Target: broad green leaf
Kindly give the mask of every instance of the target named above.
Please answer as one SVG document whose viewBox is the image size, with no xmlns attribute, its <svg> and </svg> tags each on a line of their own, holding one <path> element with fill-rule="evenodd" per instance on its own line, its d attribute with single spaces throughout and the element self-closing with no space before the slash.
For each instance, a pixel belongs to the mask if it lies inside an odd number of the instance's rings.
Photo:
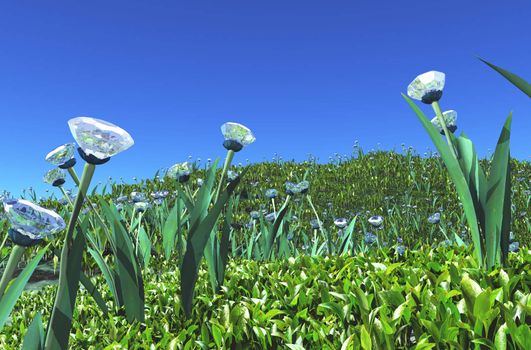
<svg viewBox="0 0 531 350">
<path fill-rule="evenodd" d="M 24 337 L 24 340 L 22 346 L 22 350 L 43 350 L 44 348 L 45 335 L 42 320 L 41 313 L 37 311 L 37 313 L 30 325 Z"/>
<path fill-rule="evenodd" d="M 32 274 L 49 247 L 51 243 L 50 243 L 39 251 L 32 260 L 28 263 L 24 269 L 10 285 L 6 290 L 4 295 L 0 301 L 0 329 L 1 331 L 6 322 L 12 310 L 25 287 Z"/>
<path fill-rule="evenodd" d="M 183 203 L 180 197 L 176 199 L 175 204 L 165 221 L 162 234 L 163 234 L 163 243 L 165 258 L 168 261 L 170 258 L 175 245 L 175 239 L 176 235 L 180 234 L 178 227 L 178 221 L 180 218 Z"/>
<path fill-rule="evenodd" d="M 142 256 L 142 260 L 145 268 L 147 269 L 147 266 L 148 268 L 151 257 L 151 249 L 152 247 L 150 239 L 146 232 L 144 228 L 144 226 L 140 226 L 140 228 L 138 232 L 139 237 L 140 255 Z"/>
<path fill-rule="evenodd" d="M 365 325 L 362 325 L 361 328 L 361 345 L 363 349 L 368 350 L 372 350 L 372 342 L 370 334 L 367 330 Z"/>
</svg>

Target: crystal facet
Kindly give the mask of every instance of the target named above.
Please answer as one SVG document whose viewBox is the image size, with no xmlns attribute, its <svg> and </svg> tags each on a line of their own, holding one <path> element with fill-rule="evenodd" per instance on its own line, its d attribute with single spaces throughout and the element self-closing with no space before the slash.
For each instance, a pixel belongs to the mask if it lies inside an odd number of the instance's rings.
<svg viewBox="0 0 531 350">
<path fill-rule="evenodd" d="M 54 165 L 58 166 L 63 164 L 67 162 L 74 157 L 75 147 L 74 143 L 69 143 L 58 147 L 46 155 L 45 160 L 49 162 Z"/>
<path fill-rule="evenodd" d="M 417 76 L 409 85 L 407 91 L 408 96 L 414 99 L 430 104 L 435 101 L 438 101 L 442 95 L 443 90 L 445 82 L 445 74 L 441 72 L 435 71 L 430 71 Z"/>
<path fill-rule="evenodd" d="M 111 123 L 99 119 L 88 117 L 78 117 L 72 119 L 68 122 L 72 135 L 87 156 L 93 155 L 99 159 L 104 159 L 115 155 L 131 147 L 134 143 L 133 139 L 126 131 Z"/>
<path fill-rule="evenodd" d="M 13 229 L 17 230 L 20 233 L 27 236 L 32 239 L 41 239 L 52 235 L 64 229 L 66 226 L 64 221 L 58 214 L 51 210 L 46 209 L 26 200 L 20 199 L 12 199 L 12 200 L 4 202 L 4 208 L 7 217 L 11 224 Z"/>
<path fill-rule="evenodd" d="M 457 120 L 457 112 L 454 110 L 449 110 L 442 113 L 443 115 L 443 119 L 445 123 L 448 130 L 449 131 L 453 133 L 457 128 L 456 122 Z M 431 122 L 439 131 L 442 135 L 444 135 L 444 131 L 442 126 L 441 125 L 437 116 L 435 116 L 431 121 Z"/>
<path fill-rule="evenodd" d="M 226 141 L 233 141 L 242 146 L 239 148 L 246 146 L 254 142 L 256 139 L 251 130 L 244 126 L 240 124 L 231 122 L 227 122 L 221 126 L 221 131 Z M 226 148 L 232 146 L 228 143 L 224 144 Z"/>
</svg>

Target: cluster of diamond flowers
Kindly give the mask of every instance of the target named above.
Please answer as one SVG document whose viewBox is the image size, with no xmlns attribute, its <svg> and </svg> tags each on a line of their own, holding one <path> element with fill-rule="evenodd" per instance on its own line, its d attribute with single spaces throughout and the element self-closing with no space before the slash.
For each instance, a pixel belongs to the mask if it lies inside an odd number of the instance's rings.
<svg viewBox="0 0 531 350">
<path fill-rule="evenodd" d="M 407 92 L 408 96 L 414 99 L 419 100 L 427 104 L 431 104 L 439 101 L 442 96 L 443 90 L 445 83 L 445 74 L 437 71 L 429 71 L 418 76 L 408 85 Z M 457 112 L 453 110 L 449 110 L 442 113 L 443 119 L 449 132 L 454 133 L 457 129 L 456 121 L 457 119 Z M 430 121 L 439 131 L 444 136 L 444 131 L 437 116 L 436 116 Z"/>
<path fill-rule="evenodd" d="M 309 182 L 305 180 L 296 184 L 292 182 L 286 182 L 285 185 L 286 193 L 289 195 L 303 194 L 307 193 L 307 192 L 309 188 Z"/>
</svg>

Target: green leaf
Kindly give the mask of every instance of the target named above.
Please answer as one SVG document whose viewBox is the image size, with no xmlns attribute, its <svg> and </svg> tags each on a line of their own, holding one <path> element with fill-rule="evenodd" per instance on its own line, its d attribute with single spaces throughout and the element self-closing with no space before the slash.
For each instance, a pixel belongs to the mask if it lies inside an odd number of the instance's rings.
<svg viewBox="0 0 531 350">
<path fill-rule="evenodd" d="M 190 233 L 187 242 L 187 247 L 181 268 L 181 282 L 180 280 L 181 289 L 182 305 L 187 317 L 191 317 L 193 294 L 198 275 L 199 267 L 204 250 L 213 228 L 218 219 L 222 209 L 228 201 L 230 196 L 249 168 L 246 168 L 238 178 L 230 183 L 219 198 L 205 218 L 199 221 L 200 214 L 195 214 L 196 221 L 190 228 Z"/>
<path fill-rule="evenodd" d="M 42 313 L 38 312 L 37 313 L 30 325 L 24 337 L 24 340 L 22 346 L 22 350 L 44 350 L 44 344 L 45 338 L 44 331 L 41 314 Z"/>
<path fill-rule="evenodd" d="M 496 71 L 504 77 L 515 86 L 525 93 L 528 97 L 531 97 L 531 84 L 527 83 L 525 80 L 518 76 L 502 68 L 488 62 L 478 57 L 478 59 L 479 59 L 486 64 Z"/>
<path fill-rule="evenodd" d="M 488 181 L 486 201 L 486 234 L 487 266 L 490 270 L 495 264 L 499 253 L 500 241 L 505 242 L 502 248 L 504 257 L 508 254 L 510 219 L 510 167 L 509 163 L 510 159 L 509 151 L 511 120 L 512 122 L 512 113 L 510 113 L 505 123 L 499 138 L 494 155 Z M 509 218 L 503 217 L 509 214 Z"/>
<path fill-rule="evenodd" d="M 140 252 L 144 266 L 144 268 L 148 268 L 151 257 L 151 249 L 152 247 L 150 239 L 145 230 L 143 226 L 140 226 L 140 228 L 138 232 L 139 238 L 139 244 Z"/>
<path fill-rule="evenodd" d="M 91 248 L 88 248 L 88 252 L 94 259 L 96 263 L 101 271 L 114 298 L 117 306 L 121 306 L 120 300 L 118 297 L 118 295 L 113 274 L 112 273 L 112 269 L 105 261 L 99 251 L 95 250 Z"/>
<path fill-rule="evenodd" d="M 469 275 L 465 273 L 462 278 L 461 283 L 461 287 L 466 304 L 469 311 L 474 315 L 474 308 L 477 296 L 484 291 L 477 282 L 471 279 Z"/>
<path fill-rule="evenodd" d="M 28 263 L 24 269 L 11 284 L 0 301 L 0 329 L 1 331 L 6 322 L 12 310 L 30 278 L 38 264 L 46 252 L 49 247 L 51 242 L 38 252 L 32 260 Z"/>
<path fill-rule="evenodd" d="M 372 342 L 370 334 L 367 330 L 365 325 L 362 325 L 361 328 L 361 345 L 363 349 L 368 350 L 372 350 Z"/>
<path fill-rule="evenodd" d="M 481 240 L 480 231 L 478 225 L 478 219 L 476 214 L 472 197 L 469 190 L 467 182 L 462 172 L 459 164 L 450 151 L 450 146 L 443 141 L 438 131 L 419 108 L 406 96 L 403 93 L 402 95 L 414 111 L 417 117 L 431 138 L 445 164 L 457 190 L 458 195 L 461 200 L 468 224 L 471 230 L 474 249 L 478 262 L 483 265 L 483 254 L 481 250 Z"/>
<path fill-rule="evenodd" d="M 183 203 L 182 198 L 178 197 L 174 206 L 168 215 L 165 221 L 163 228 L 163 244 L 164 248 L 165 258 L 168 261 L 170 258 L 175 245 L 175 238 L 177 234 L 180 234 L 180 230 L 178 230 L 181 212 Z"/>
<path fill-rule="evenodd" d="M 497 350 L 505 350 L 507 347 L 507 340 L 506 333 L 508 332 L 508 328 L 506 323 L 505 323 L 500 326 L 501 327 L 497 330 L 494 342 L 496 349 Z"/>
<path fill-rule="evenodd" d="M 229 241 L 233 212 L 234 202 L 234 198 L 231 196 L 228 206 L 228 209 L 226 214 L 222 231 L 221 239 L 219 247 L 219 252 L 217 266 L 217 286 L 216 291 L 220 291 L 225 275 L 226 266 L 228 261 Z"/>
</svg>

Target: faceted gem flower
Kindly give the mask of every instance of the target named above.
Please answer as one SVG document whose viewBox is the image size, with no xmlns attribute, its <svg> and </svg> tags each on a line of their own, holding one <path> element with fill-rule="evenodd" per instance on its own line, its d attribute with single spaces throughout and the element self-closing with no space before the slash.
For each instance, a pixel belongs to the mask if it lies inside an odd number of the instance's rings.
<svg viewBox="0 0 531 350">
<path fill-rule="evenodd" d="M 131 192 L 130 197 L 132 201 L 136 203 L 137 202 L 142 202 L 147 201 L 146 195 L 144 193 L 140 192 Z"/>
<path fill-rule="evenodd" d="M 290 242 L 292 240 L 294 235 L 293 236 L 293 232 L 289 232 L 287 236 L 287 238 Z"/>
<path fill-rule="evenodd" d="M 443 113 L 443 119 L 449 132 L 450 132 L 454 133 L 457 129 L 456 121 L 457 119 L 457 112 L 453 110 L 449 110 L 444 112 Z M 431 121 L 431 122 L 439 131 L 443 136 L 444 134 L 444 130 L 442 126 L 440 124 L 439 120 L 437 116 L 435 116 Z"/>
<path fill-rule="evenodd" d="M 228 170 L 227 173 L 227 180 L 230 182 L 234 181 L 238 178 L 239 174 L 237 172 L 230 170 Z"/>
<path fill-rule="evenodd" d="M 260 217 L 260 213 L 257 211 L 251 211 L 250 213 L 250 217 L 253 219 L 259 219 Z"/>
<path fill-rule="evenodd" d="M 276 214 L 274 213 L 270 213 L 265 216 L 265 217 L 267 221 L 272 222 L 276 219 Z"/>
<path fill-rule="evenodd" d="M 169 193 L 168 191 L 156 191 L 151 193 L 151 197 L 155 200 L 161 200 L 165 198 L 166 198 Z"/>
<path fill-rule="evenodd" d="M 57 187 L 62 185 L 65 183 L 66 173 L 63 169 L 57 168 L 56 168 L 47 172 L 43 179 L 44 182 L 52 185 Z"/>
<path fill-rule="evenodd" d="M 179 182 L 186 182 L 189 178 L 191 171 L 190 165 L 187 161 L 182 163 L 178 163 L 169 168 L 166 174 L 168 176 L 172 178 L 176 178 Z"/>
<path fill-rule="evenodd" d="M 515 253 L 519 251 L 519 243 L 518 241 L 514 241 L 510 243 L 508 248 L 509 252 L 511 252 Z"/>
<path fill-rule="evenodd" d="M 445 74 L 441 72 L 435 71 L 431 71 L 422 74 L 416 77 L 409 85 L 407 91 L 408 96 L 416 100 L 420 100 L 424 103 L 429 104 L 439 100 L 442 96 L 443 89 L 445 84 Z"/>
<path fill-rule="evenodd" d="M 198 178 L 197 181 L 197 185 L 198 187 L 202 187 L 203 183 L 204 185 L 204 180 L 200 178 Z"/>
<path fill-rule="evenodd" d="M 86 156 L 90 157 L 91 155 L 101 160 L 111 157 L 131 147 L 134 143 L 133 139 L 126 131 L 111 123 L 99 119 L 88 117 L 78 117 L 69 120 L 68 122 L 72 135 Z"/>
<path fill-rule="evenodd" d="M 68 168 L 71 166 L 75 165 L 75 157 L 74 159 L 75 146 L 72 142 L 58 147 L 46 155 L 45 160 L 49 162 L 54 165 L 58 166 L 62 168 Z"/>
<path fill-rule="evenodd" d="M 134 208 L 136 212 L 143 212 L 152 207 L 150 203 L 146 202 L 137 202 L 134 204 Z"/>
<path fill-rule="evenodd" d="M 4 210 L 8 219 L 12 225 L 12 229 L 23 235 L 28 237 L 33 240 L 41 239 L 52 235 L 62 230 L 66 227 L 64 220 L 55 212 L 41 207 L 29 201 L 21 199 L 11 199 L 4 202 Z"/>
<path fill-rule="evenodd" d="M 240 124 L 231 122 L 227 122 L 221 126 L 221 131 L 226 141 L 223 144 L 226 149 L 236 152 L 240 151 L 243 147 L 253 143 L 256 139 L 251 130 L 244 126 Z"/>
<path fill-rule="evenodd" d="M 365 232 L 364 240 L 366 244 L 372 244 L 377 241 L 377 236 L 369 232 L 367 232 L 366 234 Z"/>
<path fill-rule="evenodd" d="M 120 196 L 115 199 L 115 201 L 116 203 L 120 203 L 126 201 L 127 201 L 128 197 L 124 195 L 125 196 Z"/>
<path fill-rule="evenodd" d="M 440 222 L 440 215 L 439 211 L 428 217 L 428 222 L 432 224 L 436 224 Z"/>
<path fill-rule="evenodd" d="M 334 224 L 338 227 L 342 229 L 343 228 L 347 226 L 347 220 L 344 218 L 338 218 L 334 220 Z"/>
<path fill-rule="evenodd" d="M 317 228 L 318 230 L 321 224 L 317 219 L 312 219 L 310 222 L 310 224 L 312 228 L 312 229 L 316 230 Z"/>
<path fill-rule="evenodd" d="M 383 222 L 383 217 L 381 216 L 371 216 L 368 220 L 368 221 L 372 226 L 377 227 L 381 226 Z"/>
<path fill-rule="evenodd" d="M 306 193 L 309 187 L 309 182 L 307 181 L 303 181 L 297 184 L 290 182 L 286 182 L 285 185 L 286 193 L 289 195 L 302 194 Z"/>
<path fill-rule="evenodd" d="M 405 253 L 405 247 L 402 245 L 398 245 L 396 248 L 396 252 L 401 256 Z"/>
<path fill-rule="evenodd" d="M 275 189 L 267 189 L 265 193 L 266 197 L 268 197 L 270 199 L 276 198 L 278 194 L 278 191 Z"/>
</svg>

